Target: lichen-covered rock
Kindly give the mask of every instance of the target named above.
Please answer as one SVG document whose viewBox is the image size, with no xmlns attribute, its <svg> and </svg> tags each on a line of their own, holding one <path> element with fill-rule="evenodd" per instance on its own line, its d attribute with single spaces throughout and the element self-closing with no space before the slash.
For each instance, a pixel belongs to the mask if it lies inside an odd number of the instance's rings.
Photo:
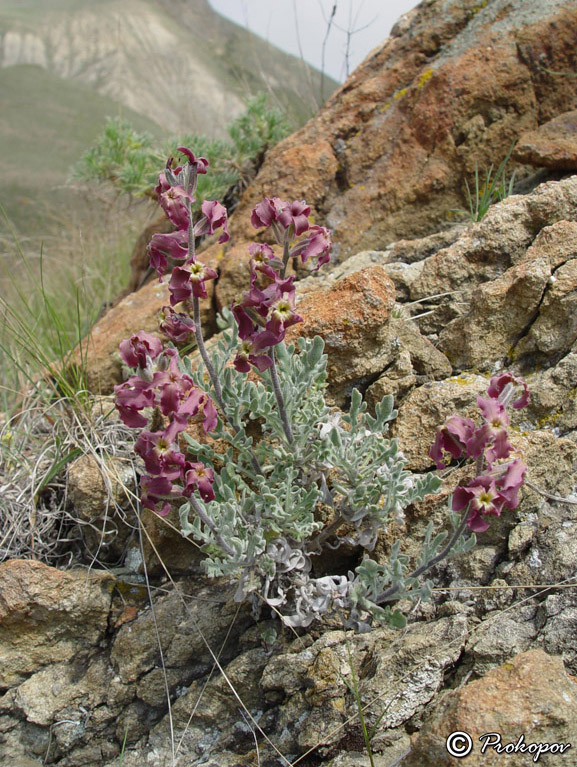
<svg viewBox="0 0 577 767">
<path fill-rule="evenodd" d="M 577 682 L 565 672 L 562 660 L 538 650 L 530 650 L 513 658 L 481 678 L 470 682 L 462 688 L 448 693 L 430 714 L 420 732 L 413 736 L 411 751 L 403 762 L 408 767 L 453 767 L 456 758 L 447 751 L 447 738 L 454 732 L 466 732 L 472 739 L 473 747 L 466 764 L 474 767 L 488 765 L 496 767 L 504 762 L 513 767 L 526 767 L 535 761 L 536 750 L 499 753 L 493 746 L 486 745 L 484 754 L 482 748 L 488 739 L 480 740 L 485 734 L 498 733 L 502 745 L 517 744 L 522 734 L 525 744 L 544 743 L 575 744 L 577 736 Z M 566 755 L 541 753 L 539 764 L 552 765 L 561 762 L 573 763 L 573 755 L 565 749 Z"/>
<path fill-rule="evenodd" d="M 420 237 L 446 228 L 455 208 L 466 207 L 465 178 L 472 182 L 475 168 L 497 167 L 509 150 L 515 138 L 575 106 L 576 80 L 569 77 L 556 77 L 546 72 L 572 72 L 577 66 L 576 53 L 571 31 L 576 21 L 577 10 L 569 0 L 535 0 L 529 9 L 524 0 L 493 0 L 488 4 L 471 0 L 430 0 L 407 14 L 384 43 L 373 52 L 309 123 L 269 152 L 256 179 L 250 185 L 230 221 L 231 241 L 225 246 L 208 242 L 201 258 L 221 270 L 216 289 L 216 305 L 222 307 L 241 297 L 248 284 L 248 245 L 259 237 L 250 224 L 250 211 L 263 197 L 275 195 L 288 200 L 305 198 L 312 207 L 314 221 L 332 227 L 336 260 L 341 261 L 361 251 L 381 251 L 397 240 Z M 485 248 L 480 261 L 493 258 L 491 246 Z M 456 288 L 430 289 L 415 298 Z M 449 268 L 457 283 L 462 269 Z M 513 240 L 504 224 L 506 242 Z M 494 240 L 499 247 L 499 232 L 495 231 Z"/>
<path fill-rule="evenodd" d="M 528 410 L 528 415 L 537 426 L 554 430 L 557 435 L 566 435 L 575 440 L 577 436 L 577 346 L 576 343 L 569 353 L 557 363 L 554 367 L 533 372 L 528 377 L 531 390 L 531 398 Z"/>
<path fill-rule="evenodd" d="M 489 379 L 476 375 L 464 375 L 439 381 L 427 383 L 411 392 L 403 401 L 399 409 L 398 415 L 392 426 L 392 433 L 399 441 L 410 468 L 415 471 L 422 471 L 432 467 L 434 463 L 428 453 L 434 441 L 437 429 L 452 415 L 456 413 L 464 417 L 478 418 L 477 396 L 486 394 Z"/>
<path fill-rule="evenodd" d="M 409 319 L 392 317 L 388 322 L 386 328 L 386 335 L 381 342 L 381 348 L 390 350 L 390 355 L 384 362 L 383 372 L 367 390 L 366 395 L 367 402 L 373 406 L 388 394 L 394 394 L 396 403 L 416 385 L 420 385 L 428 381 L 444 379 L 450 376 L 452 371 L 451 365 L 446 356 L 421 334 L 416 323 Z"/>
<path fill-rule="evenodd" d="M 247 191 L 231 222 L 232 241 L 230 255 L 225 254 L 217 294 L 222 305 L 231 297 L 239 257 L 248 264 L 248 254 L 238 249 L 239 243 L 252 241 L 254 234 L 248 226 L 250 210 L 264 197 L 274 194 L 286 199 L 305 199 L 313 208 L 317 222 L 332 227 L 338 259 L 345 259 L 361 250 L 381 250 L 399 238 L 418 237 L 442 229 L 455 208 L 466 206 L 464 180 L 473 176 L 475 168 L 498 167 L 516 137 L 575 106 L 575 79 L 554 77 L 543 70 L 574 71 L 577 65 L 571 33 L 577 9 L 567 0 L 539 0 L 528 7 L 522 0 L 484 3 L 433 0 L 408 13 L 383 45 L 374 51 L 307 125 L 268 153 L 260 173 Z"/>
</svg>

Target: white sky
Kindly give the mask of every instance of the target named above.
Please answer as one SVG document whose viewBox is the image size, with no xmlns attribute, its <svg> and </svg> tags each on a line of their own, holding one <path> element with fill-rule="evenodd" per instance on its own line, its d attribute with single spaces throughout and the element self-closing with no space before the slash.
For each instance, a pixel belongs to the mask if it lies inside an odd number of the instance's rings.
<svg viewBox="0 0 577 767">
<path fill-rule="evenodd" d="M 222 15 L 245 27 L 280 48 L 297 56 L 301 55 L 299 48 L 299 39 L 303 58 L 318 69 L 322 69 L 322 49 L 332 11 L 336 5 L 336 10 L 325 48 L 325 62 L 324 71 L 338 81 L 343 81 L 347 74 L 347 30 L 351 32 L 348 45 L 348 69 L 351 73 L 371 50 L 384 41 L 397 19 L 418 4 L 418 0 L 208 0 L 212 7 Z"/>
</svg>

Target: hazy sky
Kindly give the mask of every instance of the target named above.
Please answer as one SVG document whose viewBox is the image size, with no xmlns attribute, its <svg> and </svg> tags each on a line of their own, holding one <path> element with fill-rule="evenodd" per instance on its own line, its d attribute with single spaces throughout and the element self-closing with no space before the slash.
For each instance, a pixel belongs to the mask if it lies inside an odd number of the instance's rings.
<svg viewBox="0 0 577 767">
<path fill-rule="evenodd" d="M 348 40 L 348 68 L 351 73 L 373 48 L 382 43 L 399 17 L 418 4 L 418 0 L 209 0 L 210 4 L 218 12 L 262 37 L 287 52 L 300 56 L 299 39 L 303 58 L 318 68 L 322 68 L 322 49 L 332 11 L 337 7 L 326 43 L 324 71 L 340 82 L 347 76 L 347 36 Z"/>
</svg>

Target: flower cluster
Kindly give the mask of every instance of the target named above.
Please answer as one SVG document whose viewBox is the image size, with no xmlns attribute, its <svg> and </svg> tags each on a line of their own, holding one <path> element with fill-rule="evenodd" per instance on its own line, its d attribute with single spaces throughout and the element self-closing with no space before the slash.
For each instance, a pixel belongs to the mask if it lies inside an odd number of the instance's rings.
<svg viewBox="0 0 577 767">
<path fill-rule="evenodd" d="M 255 228 L 270 227 L 276 242 L 284 249 L 282 258 L 278 257 L 271 246 L 265 243 L 249 245 L 251 276 L 251 287 L 240 302 L 232 309 L 238 326 L 241 344 L 234 361 L 235 368 L 240 372 L 248 372 L 253 365 L 261 372 L 272 366 L 273 362 L 269 349 L 283 341 L 287 328 L 303 319 L 295 312 L 295 294 L 294 275 L 285 278 L 286 269 L 290 259 L 301 259 L 302 264 L 311 259 L 316 259 L 315 271 L 329 261 L 332 244 L 329 230 L 324 227 L 309 224 L 310 207 L 303 201 L 284 202 L 275 197 L 266 198 L 252 210 L 251 221 Z"/>
<path fill-rule="evenodd" d="M 136 373 L 115 388 L 116 406 L 123 423 L 134 428 L 148 427 L 150 421 L 163 428 L 142 429 L 134 449 L 143 459 L 147 474 L 141 477 L 142 505 L 162 515 L 170 513 L 170 499 L 190 496 L 196 488 L 202 498 L 207 501 L 214 498 L 213 486 L 214 472 L 201 463 L 187 461 L 179 448 L 178 437 L 192 418 L 201 418 L 205 433 L 216 428 L 217 414 L 213 402 L 207 394 L 196 387 L 189 376 L 180 372 L 178 365 L 178 352 L 174 349 L 162 349 L 161 341 L 153 335 L 141 331 L 121 343 L 120 352 L 123 362 Z"/>
<path fill-rule="evenodd" d="M 445 468 L 444 452 L 456 459 L 463 457 L 475 459 L 477 463 L 477 475 L 466 487 L 458 486 L 453 493 L 452 509 L 460 512 L 469 506 L 470 512 L 466 523 L 473 532 L 482 532 L 488 529 L 487 515 L 499 516 L 504 508 L 514 509 L 519 505 L 518 491 L 524 481 L 526 466 L 520 458 L 509 460 L 512 450 L 508 435 L 509 419 L 506 409 L 510 403 L 516 410 L 525 407 L 529 400 L 529 392 L 525 382 L 506 371 L 492 378 L 488 390 L 488 399 L 480 396 L 476 399 L 485 423 L 478 427 L 472 419 L 453 415 L 437 433 L 430 455 L 440 469 Z M 514 400 L 515 393 L 520 386 L 523 392 Z"/>
<path fill-rule="evenodd" d="M 151 266 L 156 270 L 160 280 L 169 268 L 169 259 L 179 262 L 172 271 L 169 284 L 170 307 L 164 307 L 161 330 L 174 341 L 182 341 L 187 334 L 195 329 L 192 320 L 183 321 L 183 315 L 174 311 L 173 307 L 180 303 L 185 303 L 193 297 L 206 298 L 208 294 L 205 282 L 217 278 L 217 271 L 197 260 L 194 250 L 195 237 L 214 234 L 216 230 L 223 229 L 218 242 L 224 243 L 229 240 L 226 208 L 217 201 L 204 201 L 201 206 L 201 218 L 193 224 L 191 210 L 199 174 L 207 174 L 208 161 L 203 157 L 196 158 L 192 151 L 182 146 L 177 150 L 188 159 L 184 165 L 173 168 L 173 158 L 169 159 L 165 169 L 160 175 L 156 191 L 161 207 L 177 230 L 168 234 L 154 234 L 148 247 L 148 252 Z"/>
</svg>

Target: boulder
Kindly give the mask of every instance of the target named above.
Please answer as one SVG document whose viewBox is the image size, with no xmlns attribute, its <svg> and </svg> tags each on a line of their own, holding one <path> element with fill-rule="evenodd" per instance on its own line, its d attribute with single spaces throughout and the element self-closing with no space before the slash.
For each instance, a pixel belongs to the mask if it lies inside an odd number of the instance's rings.
<svg viewBox="0 0 577 767">
<path fill-rule="evenodd" d="M 571 744 L 571 751 L 577 735 L 577 681 L 566 673 L 560 658 L 549 656 L 541 650 L 531 650 L 514 657 L 498 668 L 454 691 L 449 692 L 429 715 L 421 731 L 413 736 L 410 753 L 402 763 L 408 767 L 453 767 L 456 757 L 447 752 L 447 739 L 454 733 L 467 733 L 472 740 L 472 751 L 466 758 L 471 767 L 503 764 L 504 759 L 510 767 L 524 767 L 535 761 L 536 746 L 522 750 L 521 745 L 538 744 Z M 568 759 L 570 764 L 574 757 L 566 746 L 564 757 L 558 749 L 540 753 L 539 763 L 551 765 Z M 453 748 L 457 751 L 468 746 L 453 736 Z M 497 736 L 501 747 L 512 744 L 506 751 L 496 751 Z"/>
<path fill-rule="evenodd" d="M 28 675 L 55 662 L 66 662 L 96 647 L 106 632 L 114 578 L 106 572 L 80 570 L 62 571 L 35 561 L 11 560 L 0 564 L 0 687 L 11 687 L 25 680 Z"/>
<path fill-rule="evenodd" d="M 361 387 L 386 366 L 391 357 L 391 344 L 387 343 L 388 321 L 395 302 L 394 285 L 381 267 L 373 266 L 362 270 L 335 283 L 333 287 L 325 291 L 321 290 L 304 297 L 298 304 L 298 312 L 303 316 L 304 322 L 292 326 L 287 334 L 288 342 L 299 336 L 309 337 L 320 336 L 325 340 L 325 350 L 329 357 L 328 370 L 330 390 L 346 395 L 353 386 Z"/>
<path fill-rule="evenodd" d="M 559 115 L 544 123 L 534 130 L 524 133 L 520 136 L 512 157 L 519 162 L 530 165 L 558 169 L 564 171 L 577 170 L 577 111 L 573 110 Z"/>
<path fill-rule="evenodd" d="M 446 228 L 455 208 L 466 207 L 465 179 L 472 181 L 475 170 L 498 166 L 519 136 L 575 106 L 576 79 L 556 76 L 546 72 L 575 71 L 577 60 L 571 32 L 577 12 L 574 4 L 565 0 L 536 0 L 529 11 L 523 0 L 494 0 L 488 3 L 429 0 L 404 16 L 389 38 L 368 57 L 311 121 L 268 153 L 260 173 L 247 190 L 231 221 L 232 240 L 224 258 L 217 293 L 219 304 L 227 304 L 238 289 L 236 278 L 239 262 L 248 263 L 246 245 L 256 237 L 249 227 L 250 210 L 265 196 L 308 200 L 317 222 L 332 227 L 336 260 L 343 260 L 362 250 L 382 250 L 397 239 L 418 237 Z"/>
<path fill-rule="evenodd" d="M 362 250 L 382 251 L 397 240 L 418 238 L 447 228 L 458 208 L 467 207 L 465 181 L 473 182 L 474 172 L 498 166 L 519 136 L 574 108 L 577 80 L 550 73 L 575 71 L 577 56 L 571 32 L 577 20 L 577 10 L 569 0 L 534 0 L 529 11 L 524 0 L 493 0 L 489 4 L 470 0 L 428 0 L 402 18 L 386 41 L 372 52 L 311 121 L 267 153 L 262 168 L 245 193 L 230 222 L 231 241 L 225 246 L 207 241 L 202 259 L 221 270 L 215 294 L 218 309 L 238 299 L 248 287 L 248 245 L 261 237 L 250 227 L 250 210 L 265 196 L 308 200 L 315 223 L 327 225 L 333 230 L 335 262 L 341 262 Z M 104 351 L 96 365 L 107 368 L 110 352 L 126 334 L 125 328 Z M 155 325 L 149 301 L 149 319 L 128 327 L 129 332 Z M 423 286 L 418 298 L 442 291 Z M 132 276 L 132 287 L 140 283 L 142 267 Z M 453 284 L 464 270 L 452 265 Z M 105 337 L 112 331 L 105 316 Z M 111 370 L 101 380 L 117 378 Z M 91 388 L 99 383 L 91 373 Z M 492 261 L 490 249 L 484 253 Z"/>
</svg>

